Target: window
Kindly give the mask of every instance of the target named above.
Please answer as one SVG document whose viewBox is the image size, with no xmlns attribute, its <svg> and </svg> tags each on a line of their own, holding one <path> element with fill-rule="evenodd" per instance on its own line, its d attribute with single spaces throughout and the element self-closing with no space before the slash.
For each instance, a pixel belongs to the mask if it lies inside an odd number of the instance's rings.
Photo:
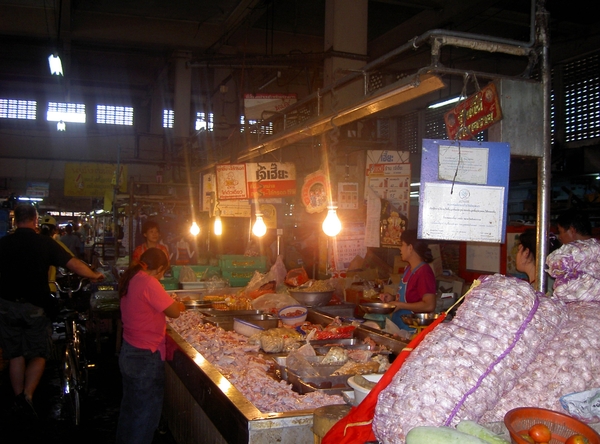
<svg viewBox="0 0 600 444">
<path fill-rule="evenodd" d="M 124 125 L 133 126 L 133 107 L 117 106 L 97 105 L 96 114 L 96 122 L 99 124 Z"/>
<path fill-rule="evenodd" d="M 267 122 L 266 124 L 262 124 L 260 120 L 248 120 L 247 125 L 251 134 L 272 135 L 273 133 L 273 122 Z M 241 130 L 242 134 L 245 130 L 245 116 L 241 115 L 240 119 Z"/>
<path fill-rule="evenodd" d="M 70 122 L 85 123 L 86 119 L 85 104 L 50 102 L 48 104 L 47 117 L 47 121 L 64 122 Z"/>
<path fill-rule="evenodd" d="M 174 111 L 165 109 L 164 111 L 163 109 L 163 128 L 173 128 L 174 120 Z"/>
<path fill-rule="evenodd" d="M 585 140 L 600 137 L 600 54 L 597 54 L 566 64 L 564 68 L 563 78 L 565 95 L 565 142 L 571 142 Z"/>
<path fill-rule="evenodd" d="M 0 99 L 0 118 L 15 119 L 21 119 L 34 120 L 36 119 L 37 105 L 37 101 L 7 99 Z"/>
<path fill-rule="evenodd" d="M 195 130 L 198 131 L 202 130 L 209 131 L 214 131 L 214 117 L 213 113 L 196 112 Z"/>
</svg>

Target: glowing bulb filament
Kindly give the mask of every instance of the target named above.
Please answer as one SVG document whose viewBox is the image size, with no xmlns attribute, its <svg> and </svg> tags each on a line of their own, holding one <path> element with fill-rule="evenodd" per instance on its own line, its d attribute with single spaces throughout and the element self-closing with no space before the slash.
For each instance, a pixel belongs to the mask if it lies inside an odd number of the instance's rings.
<svg viewBox="0 0 600 444">
<path fill-rule="evenodd" d="M 265 222 L 264 222 L 262 214 L 258 213 L 256 215 L 256 220 L 253 226 L 252 231 L 255 236 L 260 237 L 264 236 L 266 234 L 267 228 Z"/>
<path fill-rule="evenodd" d="M 341 222 L 338 217 L 336 211 L 336 207 L 332 206 L 329 206 L 328 213 L 324 221 L 323 220 L 322 228 L 325 234 L 331 237 L 336 236 L 340 232 L 342 227 Z"/>
<path fill-rule="evenodd" d="M 213 231 L 215 235 L 219 236 L 222 235 L 222 229 L 223 231 L 222 222 L 219 214 L 217 214 L 215 218 Z"/>
<path fill-rule="evenodd" d="M 190 233 L 195 236 L 197 236 L 200 232 L 200 228 L 196 222 L 197 221 L 194 221 L 190 229 Z"/>
</svg>

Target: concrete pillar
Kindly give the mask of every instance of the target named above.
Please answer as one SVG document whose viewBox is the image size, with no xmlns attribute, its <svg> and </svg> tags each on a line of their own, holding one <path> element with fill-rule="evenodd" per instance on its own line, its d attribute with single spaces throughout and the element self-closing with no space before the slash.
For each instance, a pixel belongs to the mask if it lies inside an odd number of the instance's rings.
<svg viewBox="0 0 600 444">
<path fill-rule="evenodd" d="M 173 132 L 175 141 L 179 141 L 189 137 L 192 118 L 190 114 L 191 98 L 191 68 L 187 67 L 187 62 L 191 59 L 192 55 L 190 51 L 178 51 L 174 54 L 175 72 L 174 95 L 174 117 Z"/>
<path fill-rule="evenodd" d="M 365 65 L 365 61 L 347 57 L 339 53 L 345 53 L 349 55 L 367 56 L 368 0 L 326 0 L 324 47 L 325 52 L 335 53 L 325 59 L 324 70 L 324 84 L 328 85 L 347 74 L 346 70 L 358 70 Z M 334 109 L 342 107 L 346 103 L 364 95 L 363 80 L 359 79 L 349 87 L 345 87 L 335 96 L 331 105 Z"/>
</svg>

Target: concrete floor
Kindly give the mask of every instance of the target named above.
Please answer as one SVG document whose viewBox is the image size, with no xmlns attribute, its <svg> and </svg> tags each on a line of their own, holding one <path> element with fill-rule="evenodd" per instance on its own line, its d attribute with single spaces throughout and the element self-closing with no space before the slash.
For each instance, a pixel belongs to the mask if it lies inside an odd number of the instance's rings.
<svg viewBox="0 0 600 444">
<path fill-rule="evenodd" d="M 81 442 L 88 444 L 114 444 L 121 394 L 121 380 L 118 364 L 118 358 L 115 352 L 115 332 L 100 337 L 101 344 L 100 351 L 95 350 L 95 336 L 88 339 L 89 358 L 96 364 L 96 368 L 90 370 L 90 385 L 89 394 L 82 402 L 82 425 L 75 427 L 61 415 L 60 389 L 57 362 L 53 360 L 48 361 L 44 376 L 34 397 L 34 406 L 40 418 L 36 423 L 26 423 L 12 412 L 13 396 L 9 381 L 7 364 L 4 360 L 0 374 L 0 442 L 4 442 L 4 437 L 11 437 L 7 442 L 23 444 L 35 443 L 54 444 L 67 444 Z M 152 444 L 177 444 L 167 429 L 165 434 L 156 433 Z"/>
</svg>

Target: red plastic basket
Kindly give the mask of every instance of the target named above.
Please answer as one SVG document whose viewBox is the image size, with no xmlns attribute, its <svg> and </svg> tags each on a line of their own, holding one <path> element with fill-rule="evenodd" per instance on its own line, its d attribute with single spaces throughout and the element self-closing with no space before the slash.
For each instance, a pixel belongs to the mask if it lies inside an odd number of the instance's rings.
<svg viewBox="0 0 600 444">
<path fill-rule="evenodd" d="M 563 444 L 571 436 L 575 434 L 580 434 L 584 436 L 588 439 L 590 444 L 600 444 L 600 436 L 596 431 L 586 424 L 570 416 L 554 411 L 546 409 L 530 407 L 523 407 L 514 409 L 507 412 L 504 418 L 504 423 L 510 433 L 512 444 L 529 444 L 521 435 L 527 435 L 529 428 L 536 424 L 544 424 L 549 427 L 552 433 L 552 438 L 549 443 L 552 444 Z"/>
</svg>

